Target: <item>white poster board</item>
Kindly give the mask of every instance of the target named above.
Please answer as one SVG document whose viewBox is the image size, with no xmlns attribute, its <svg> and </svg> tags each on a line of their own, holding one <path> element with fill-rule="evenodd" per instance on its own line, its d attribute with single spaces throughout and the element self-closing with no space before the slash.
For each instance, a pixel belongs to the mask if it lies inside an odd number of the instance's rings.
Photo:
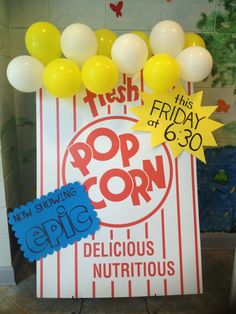
<svg viewBox="0 0 236 314">
<path fill-rule="evenodd" d="M 80 298 L 150 296 L 159 295 L 194 294 L 202 293 L 202 279 L 195 158 L 185 152 L 175 160 L 166 143 L 156 148 L 151 147 L 149 133 L 131 131 L 131 127 L 137 118 L 129 111 L 129 107 L 141 105 L 139 94 L 144 88 L 142 75 L 133 79 L 122 74 L 118 87 L 107 95 L 97 96 L 91 93 L 84 91 L 69 99 L 58 99 L 52 96 L 45 90 L 40 90 L 37 96 L 37 185 L 38 197 L 68 183 L 78 181 L 86 186 L 101 221 L 101 227 L 95 234 L 37 262 L 37 296 L 49 298 Z"/>
</svg>

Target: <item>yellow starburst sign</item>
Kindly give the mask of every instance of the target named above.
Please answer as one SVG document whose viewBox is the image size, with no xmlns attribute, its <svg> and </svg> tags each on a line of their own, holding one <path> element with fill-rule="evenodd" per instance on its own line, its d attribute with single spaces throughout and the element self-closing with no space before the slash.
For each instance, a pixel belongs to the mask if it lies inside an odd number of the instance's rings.
<svg viewBox="0 0 236 314">
<path fill-rule="evenodd" d="M 188 96 L 181 85 L 174 88 L 171 92 L 161 92 L 149 94 L 147 93 L 141 93 L 141 97 L 145 105 L 129 108 L 133 113 L 139 117 L 139 121 L 131 128 L 134 130 L 151 132 L 151 145 L 154 147 L 167 141 L 175 157 L 177 157 L 184 149 L 202 161 L 206 163 L 203 146 L 217 146 L 216 142 L 212 134 L 213 131 L 223 126 L 224 125 L 208 118 L 215 110 L 218 106 L 201 106 L 202 96 L 203 92 L 202 91 L 189 95 Z"/>
</svg>

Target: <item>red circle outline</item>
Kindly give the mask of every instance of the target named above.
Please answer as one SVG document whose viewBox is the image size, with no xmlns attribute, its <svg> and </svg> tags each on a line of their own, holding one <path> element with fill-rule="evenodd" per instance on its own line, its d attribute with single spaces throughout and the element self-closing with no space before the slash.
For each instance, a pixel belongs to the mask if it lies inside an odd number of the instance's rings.
<svg viewBox="0 0 236 314">
<path fill-rule="evenodd" d="M 139 224 L 143 222 L 152 216 L 161 208 L 167 197 L 170 191 L 171 185 L 172 185 L 173 175 L 173 167 L 170 153 L 168 148 L 166 144 L 162 143 L 163 146 L 167 156 L 169 162 L 170 172 L 170 176 L 167 188 L 165 193 L 162 199 L 154 209 L 147 215 L 139 219 L 132 222 L 120 224 L 114 224 L 108 223 L 101 221 L 99 225 L 112 228 L 124 228 L 132 226 Z M 67 159 L 69 150 L 68 149 L 83 132 L 95 124 L 108 120 L 115 120 L 119 119 L 124 120 L 128 120 L 136 123 L 138 120 L 131 117 L 123 116 L 110 116 L 106 117 L 100 118 L 91 122 L 79 130 L 75 136 L 72 139 L 67 147 L 67 149 L 64 155 L 62 163 L 62 179 L 63 185 L 67 184 L 65 176 L 65 172 L 66 160 Z"/>
</svg>

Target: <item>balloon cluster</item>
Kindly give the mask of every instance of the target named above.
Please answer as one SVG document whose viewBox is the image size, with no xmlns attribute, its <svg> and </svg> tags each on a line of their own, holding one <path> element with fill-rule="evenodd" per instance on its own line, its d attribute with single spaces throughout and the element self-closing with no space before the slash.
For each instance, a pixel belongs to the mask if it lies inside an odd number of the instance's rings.
<svg viewBox="0 0 236 314">
<path fill-rule="evenodd" d="M 180 78 L 193 82 L 201 81 L 208 76 L 212 68 L 212 57 L 205 47 L 203 39 L 198 34 L 184 32 L 180 25 L 173 21 L 168 20 L 158 23 L 152 30 L 149 36 L 142 32 L 127 33 L 117 37 L 115 33 L 107 29 L 100 29 L 95 32 L 86 25 L 78 23 L 69 25 L 61 34 L 55 26 L 47 22 L 38 22 L 33 24 L 27 29 L 25 37 L 25 45 L 30 55 L 18 56 L 9 63 L 7 70 L 7 77 L 12 86 L 23 92 L 33 92 L 44 86 L 54 96 L 63 98 L 72 96 L 78 92 L 82 82 L 87 89 L 96 94 L 102 94 L 110 91 L 117 85 L 119 71 L 128 75 L 134 75 L 143 69 L 144 81 L 153 91 L 165 91 L 173 87 Z M 62 52 L 65 57 L 61 58 Z"/>
</svg>

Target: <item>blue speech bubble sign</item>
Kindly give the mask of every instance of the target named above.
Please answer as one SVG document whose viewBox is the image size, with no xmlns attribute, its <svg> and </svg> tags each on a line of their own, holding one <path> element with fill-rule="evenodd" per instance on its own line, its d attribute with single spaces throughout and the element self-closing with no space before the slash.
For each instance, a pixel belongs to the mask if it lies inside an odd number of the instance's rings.
<svg viewBox="0 0 236 314">
<path fill-rule="evenodd" d="M 63 248 L 95 233 L 99 228 L 99 220 L 86 191 L 84 187 L 77 182 L 74 182 L 47 194 L 47 195 L 14 209 L 13 211 L 8 214 L 10 224 L 11 224 L 25 257 L 32 261 L 38 260 Z"/>
</svg>

